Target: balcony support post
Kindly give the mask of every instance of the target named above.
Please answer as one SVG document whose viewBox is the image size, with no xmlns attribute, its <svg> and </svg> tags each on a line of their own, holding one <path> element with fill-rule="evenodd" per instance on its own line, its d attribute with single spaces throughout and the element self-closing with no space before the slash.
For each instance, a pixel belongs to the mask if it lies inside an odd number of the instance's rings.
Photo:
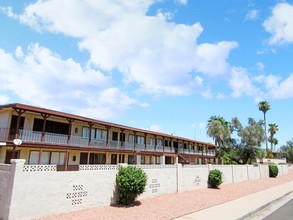
<svg viewBox="0 0 293 220">
<path fill-rule="evenodd" d="M 42 161 L 42 148 L 40 148 L 39 156 L 38 161 L 39 166 L 40 165 Z"/>
<path fill-rule="evenodd" d="M 89 135 L 88 146 L 92 145 L 91 144 L 91 138 L 92 132 L 92 128 L 94 124 L 95 123 L 88 122 L 89 128 Z"/>
<path fill-rule="evenodd" d="M 145 147 L 144 145 L 144 149 L 146 152 L 147 144 L 147 133 L 144 133 L 144 143 Z"/>
<path fill-rule="evenodd" d="M 121 141 L 120 145 L 121 144 L 120 146 L 121 150 L 124 146 L 123 147 L 125 139 L 124 136 L 125 138 L 124 133 L 125 129 L 120 129 L 121 133 L 121 137 L 120 135 L 121 138 L 120 143 Z"/>
<path fill-rule="evenodd" d="M 154 135 L 155 139 L 155 143 L 154 150 L 157 151 L 157 135 Z"/>
<path fill-rule="evenodd" d="M 69 122 L 68 136 L 67 140 L 67 144 L 70 144 L 71 135 L 72 131 L 72 124 L 74 120 L 75 119 L 67 118 L 68 124 Z"/>
<path fill-rule="evenodd" d="M 21 116 L 25 111 L 25 110 L 15 108 L 14 110 L 16 111 L 17 115 L 17 122 L 16 126 L 15 137 L 13 138 L 18 139 L 19 135 L 19 131 Z"/>
<path fill-rule="evenodd" d="M 69 154 L 69 150 L 67 149 L 66 148 L 66 152 L 65 165 L 65 169 L 63 170 L 67 171 L 68 167 Z"/>
<path fill-rule="evenodd" d="M 42 134 L 41 141 L 43 144 L 45 139 L 46 125 L 46 121 L 48 117 L 49 119 L 50 115 L 50 114 L 41 113 L 41 115 L 43 118 L 43 123 Z"/>
<path fill-rule="evenodd" d="M 90 159 L 90 150 L 88 150 L 87 161 L 87 165 L 89 165 Z"/>
<path fill-rule="evenodd" d="M 138 132 L 133 131 L 134 137 L 134 149 L 136 149 L 136 144 L 137 140 L 136 133 Z"/>
<path fill-rule="evenodd" d="M 106 134 L 106 148 L 108 149 L 109 135 L 109 133 L 111 126 L 105 126 L 106 128 L 107 133 Z"/>
</svg>

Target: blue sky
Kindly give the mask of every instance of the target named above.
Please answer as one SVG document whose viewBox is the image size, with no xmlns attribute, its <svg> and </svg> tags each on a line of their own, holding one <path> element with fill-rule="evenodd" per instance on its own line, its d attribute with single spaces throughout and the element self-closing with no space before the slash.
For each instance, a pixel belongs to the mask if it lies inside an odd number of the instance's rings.
<svg viewBox="0 0 293 220">
<path fill-rule="evenodd" d="M 280 130 L 276 135 L 280 146 L 293 138 L 292 110 L 293 106 L 293 1 L 215 0 L 112 0 L 87 1 L 71 0 L 30 1 L 0 0 L 0 104 L 13 103 L 18 102 L 62 111 L 140 128 L 164 132 L 202 141 L 213 142 L 206 134 L 206 121 L 213 115 L 222 116 L 229 121 L 234 117 L 238 117 L 244 126 L 249 116 L 258 120 L 264 118 L 257 105 L 259 101 L 266 100 L 271 103 L 271 110 L 267 112 L 267 123 L 277 123 Z"/>
</svg>

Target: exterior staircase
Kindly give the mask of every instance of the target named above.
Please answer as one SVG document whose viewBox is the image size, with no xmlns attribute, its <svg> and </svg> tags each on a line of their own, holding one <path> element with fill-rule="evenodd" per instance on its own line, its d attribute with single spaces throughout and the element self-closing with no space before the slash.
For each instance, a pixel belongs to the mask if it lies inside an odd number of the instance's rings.
<svg viewBox="0 0 293 220">
<path fill-rule="evenodd" d="M 184 154 L 178 154 L 178 163 L 185 164 L 190 164 L 189 158 L 190 159 L 188 155 Z"/>
</svg>

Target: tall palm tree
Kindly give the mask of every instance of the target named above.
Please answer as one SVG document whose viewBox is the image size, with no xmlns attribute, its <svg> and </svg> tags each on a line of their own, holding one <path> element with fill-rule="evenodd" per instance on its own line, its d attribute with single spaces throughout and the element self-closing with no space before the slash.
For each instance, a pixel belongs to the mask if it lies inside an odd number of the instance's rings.
<svg viewBox="0 0 293 220">
<path fill-rule="evenodd" d="M 265 101 L 260 101 L 262 102 L 259 102 L 258 106 L 259 110 L 263 112 L 264 116 L 264 120 L 265 134 L 266 150 L 268 150 L 267 136 L 266 121 L 266 113 L 269 109 L 270 111 L 270 106 L 269 102 Z"/>
<path fill-rule="evenodd" d="M 273 149 L 273 145 L 275 145 L 276 139 L 275 137 L 274 139 L 274 136 L 279 129 L 277 124 L 273 123 L 274 124 L 269 124 L 269 128 L 268 130 L 270 134 L 269 141 L 271 144 L 271 152 Z"/>
</svg>

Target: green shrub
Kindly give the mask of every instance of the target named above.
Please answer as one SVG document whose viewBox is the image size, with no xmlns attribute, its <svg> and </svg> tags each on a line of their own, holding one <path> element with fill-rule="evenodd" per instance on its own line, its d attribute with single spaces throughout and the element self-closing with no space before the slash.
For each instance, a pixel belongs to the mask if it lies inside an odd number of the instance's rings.
<svg viewBox="0 0 293 220">
<path fill-rule="evenodd" d="M 144 192 L 147 182 L 147 176 L 145 172 L 142 169 L 130 166 L 126 167 L 120 167 L 117 175 L 118 195 L 118 200 L 119 204 L 128 205 L 133 202 L 134 202 L 137 197 Z"/>
<path fill-rule="evenodd" d="M 273 164 L 269 164 L 269 177 L 276 177 L 278 174 L 278 170 L 279 172 L 277 165 Z"/>
<path fill-rule="evenodd" d="M 208 183 L 211 188 L 218 188 L 219 185 L 223 183 L 222 178 L 222 172 L 220 170 L 216 169 L 212 170 L 209 173 L 208 179 Z"/>
</svg>

